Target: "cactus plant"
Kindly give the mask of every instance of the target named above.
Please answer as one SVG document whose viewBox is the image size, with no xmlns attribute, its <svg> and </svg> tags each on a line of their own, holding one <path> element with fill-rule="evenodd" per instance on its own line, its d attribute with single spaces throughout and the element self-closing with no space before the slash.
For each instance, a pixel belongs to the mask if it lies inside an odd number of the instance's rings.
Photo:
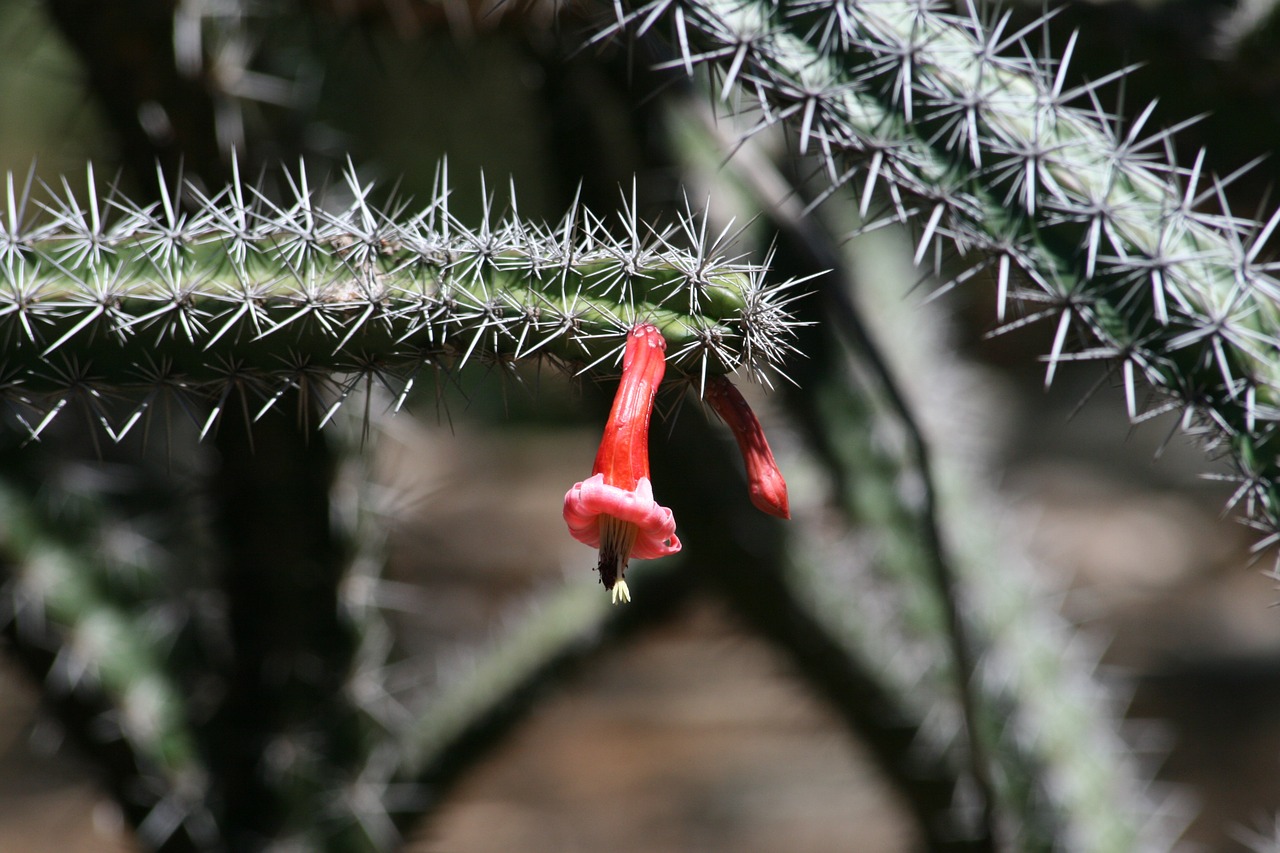
<svg viewBox="0 0 1280 853">
<path fill-rule="evenodd" d="M 911 259 L 952 286 L 986 274 L 997 286 L 997 323 L 1055 322 L 1046 380 L 1066 358 L 1112 360 L 1135 418 L 1143 381 L 1183 410 L 1185 425 L 1230 449 L 1247 513 L 1273 543 L 1280 535 L 1276 282 L 1261 254 L 1280 217 L 1259 223 L 1202 206 L 1224 196 L 1219 182 L 1158 156 L 1173 130 L 1142 138 L 1146 112 L 1128 126 L 1097 105 L 1103 81 L 1073 89 L 1066 84 L 1069 59 L 1034 59 L 1029 34 L 971 4 L 954 13 L 922 0 L 661 0 L 600 10 L 616 18 L 591 30 L 600 46 L 623 34 L 640 40 L 638 73 L 668 86 L 660 97 L 626 107 L 668 106 L 697 87 L 751 138 L 782 129 L 788 167 L 741 163 L 760 150 L 701 138 L 720 168 L 715 189 L 756 183 L 739 232 L 685 202 L 673 226 L 651 224 L 635 184 L 610 216 L 573 198 L 556 226 L 523 215 L 513 192 L 502 209 L 482 181 L 480 214 L 464 225 L 442 165 L 422 202 L 382 194 L 349 160 L 339 182 L 319 184 L 305 165 L 283 177 L 284 192 L 241 178 L 243 152 L 271 120 L 248 107 L 272 99 L 302 111 L 305 89 L 267 76 L 255 63 L 274 43 L 253 33 L 275 14 L 319 20 L 331 12 L 181 2 L 158 19 L 173 38 L 134 52 L 89 31 L 122 32 L 118 10 L 53 0 L 46 4 L 91 72 L 92 88 L 122 140 L 130 190 L 102 190 L 91 166 L 83 192 L 9 175 L 0 214 L 0 389 L 14 464 L 0 483 L 6 630 L 17 653 L 37 677 L 74 682 L 61 711 L 92 746 L 91 707 L 122 713 L 112 786 L 146 845 L 171 849 L 387 849 L 574 664 L 649 626 L 696 590 L 709 591 L 778 647 L 871 750 L 934 849 L 1133 849 L 1153 842 L 1140 780 L 1116 745 L 1109 704 L 1078 657 L 1057 649 L 1066 626 L 990 567 L 995 549 L 961 508 L 974 499 L 934 478 L 951 467 L 943 439 L 934 457 L 841 274 L 850 262 L 817 234 L 809 214 L 823 199 L 854 207 L 866 232 L 899 223 L 915 228 Z M 361 437 L 376 445 L 380 409 L 404 410 L 421 375 L 462 376 L 476 362 L 517 377 L 527 361 L 609 381 L 636 324 L 665 343 L 665 387 L 720 410 L 742 444 L 757 505 L 782 518 L 791 513 L 772 452 L 726 378 L 735 373 L 777 385 L 800 452 L 780 453 L 782 464 L 809 464 L 831 500 L 821 523 L 809 493 L 789 530 L 751 515 L 735 458 L 686 412 L 654 453 L 654 482 L 666 475 L 685 553 L 649 573 L 635 603 L 617 609 L 573 582 L 476 656 L 470 675 L 401 704 L 387 678 L 398 640 L 378 607 L 383 530 L 333 472 L 367 483 Z M 111 453 L 143 466 L 128 439 L 164 428 L 183 451 L 214 440 L 219 460 L 200 480 L 210 506 L 175 505 L 190 516 L 205 513 L 216 571 L 200 572 L 176 558 L 113 575 L 87 541 L 136 528 L 102 496 L 82 502 L 80 528 L 40 508 L 38 464 L 71 453 L 77 409 Z M 141 615 L 175 604 L 183 588 L 221 597 L 228 650 L 215 653 L 140 630 Z M 508 21 L 537 33 L 524 47 L 548 71 L 546 18 L 510 10 Z M 667 138 L 634 169 L 689 168 L 687 151 Z M 936 334 L 928 313 L 889 337 L 904 351 Z M 425 5 L 397 19 L 412 34 L 440 18 Z M 110 85 L 123 65 L 152 88 Z M 394 16 L 392 5 L 360 4 L 370 20 Z M 199 700 L 182 689 L 195 679 L 218 685 Z M 270 410 L 291 408 L 307 423 L 290 427 Z M 1071 351 L 1073 327 L 1094 341 Z M 566 175 L 587 196 L 594 182 Z"/>
</svg>

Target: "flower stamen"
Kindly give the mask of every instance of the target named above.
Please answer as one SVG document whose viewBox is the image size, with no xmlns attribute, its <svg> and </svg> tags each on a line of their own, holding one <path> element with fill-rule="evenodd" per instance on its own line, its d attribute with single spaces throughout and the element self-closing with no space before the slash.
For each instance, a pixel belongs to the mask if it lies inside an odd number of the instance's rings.
<svg viewBox="0 0 1280 853">
<path fill-rule="evenodd" d="M 603 584 L 607 589 L 613 589 L 620 580 L 627 564 L 628 559 L 635 545 L 639 530 L 636 524 L 627 522 L 611 515 L 602 515 L 600 519 L 600 537 L 598 570 Z"/>
</svg>

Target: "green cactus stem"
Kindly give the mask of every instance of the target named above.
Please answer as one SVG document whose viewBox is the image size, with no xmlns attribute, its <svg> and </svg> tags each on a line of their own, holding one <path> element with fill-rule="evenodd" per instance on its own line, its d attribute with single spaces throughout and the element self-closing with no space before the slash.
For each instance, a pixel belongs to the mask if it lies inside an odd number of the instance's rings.
<svg viewBox="0 0 1280 853">
<path fill-rule="evenodd" d="M 590 212 L 576 207 L 555 230 L 512 217 L 468 230 L 450 216 L 443 186 L 419 214 L 394 221 L 366 200 L 372 190 L 349 171 L 345 190 L 355 200 L 335 213 L 322 207 L 303 178 L 295 182 L 293 204 L 277 206 L 237 181 L 213 199 L 196 193 L 195 213 L 180 213 L 173 199 L 147 209 L 92 192 L 84 204 L 68 192 L 40 202 L 51 214 L 32 226 L 25 221 L 31 189 L 18 193 L 10 176 L 6 227 L 0 231 L 0 393 L 36 435 L 73 398 L 86 405 L 114 438 L 126 433 L 163 396 L 212 401 L 215 418 L 232 391 L 246 389 L 269 405 L 294 387 L 309 397 L 339 401 L 360 382 L 379 381 L 402 394 L 424 366 L 451 369 L 475 357 L 504 363 L 546 357 L 578 369 L 597 367 L 617 357 L 629 327 L 640 318 L 659 326 L 667 340 L 671 368 L 695 378 L 742 369 L 766 380 L 791 348 L 788 310 L 794 283 L 765 284 L 763 269 L 724 258 L 720 242 L 707 241 L 691 213 L 677 230 L 654 231 L 646 243 L 634 218 L 621 223 L 633 239 L 614 239 Z M 128 396 L 124 407 L 113 404 L 114 395 Z"/>
</svg>

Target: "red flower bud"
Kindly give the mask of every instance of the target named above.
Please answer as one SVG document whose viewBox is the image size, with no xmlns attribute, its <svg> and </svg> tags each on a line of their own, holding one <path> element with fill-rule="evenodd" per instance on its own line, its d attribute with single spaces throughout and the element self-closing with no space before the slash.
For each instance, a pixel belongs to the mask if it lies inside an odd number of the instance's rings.
<svg viewBox="0 0 1280 853">
<path fill-rule="evenodd" d="M 705 399 L 732 431 L 744 460 L 751 502 L 758 510 L 785 519 L 790 518 L 786 483 L 777 465 L 759 422 L 746 400 L 726 376 L 714 376 L 706 382 Z"/>
</svg>

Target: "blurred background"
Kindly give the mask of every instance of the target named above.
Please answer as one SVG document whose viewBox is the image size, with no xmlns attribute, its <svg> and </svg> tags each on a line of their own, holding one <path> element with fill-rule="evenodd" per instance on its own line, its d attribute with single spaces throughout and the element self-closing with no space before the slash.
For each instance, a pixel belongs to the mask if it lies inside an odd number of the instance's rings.
<svg viewBox="0 0 1280 853">
<path fill-rule="evenodd" d="M 697 150 L 672 162 L 672 110 L 635 93 L 676 82 L 628 68 L 625 56 L 574 50 L 583 19 L 570 8 L 557 23 L 545 8 L 347 2 L 286 4 L 271 10 L 235 3 L 90 3 L 0 2 L 0 170 L 79 188 L 90 160 L 100 180 L 146 195 L 156 160 L 207 186 L 225 178 L 231 147 L 249 174 L 305 159 L 314 174 L 338 174 L 349 156 L 363 174 L 421 198 L 447 155 L 459 219 L 479 221 L 482 170 L 490 189 L 516 183 L 522 216 L 555 220 L 576 192 L 606 210 L 636 173 L 646 212 L 671 210 L 682 189 L 701 199 L 715 182 L 716 156 L 699 171 Z M 1069 619 L 1074 643 L 1125 712 L 1119 728 L 1171 825 L 1186 825 L 1179 850 L 1267 850 L 1280 797 L 1280 619 L 1270 554 L 1251 555 L 1252 533 L 1221 510 L 1231 487 L 1208 475 L 1226 473 L 1166 415 L 1132 428 L 1118 386 L 1097 364 L 1067 365 L 1046 391 L 1042 358 L 1053 330 L 1034 326 L 992 338 L 994 296 L 979 283 L 929 304 L 908 272 L 862 296 L 884 342 L 919 322 L 935 336 L 921 354 L 893 357 L 939 455 L 957 455 L 990 502 L 968 507 L 1029 565 L 1043 606 Z M 547 687 L 525 719 L 463 774 L 427 823 L 411 829 L 405 848 L 423 851 L 637 851 L 912 850 L 922 844 L 910 814 L 859 740 L 778 650 L 705 589 Z M 366 462 L 387 532 L 384 601 L 402 650 L 393 678 L 407 690 L 429 690 L 474 667 L 481 650 L 527 614 L 546 590 L 568 582 L 593 585 L 594 554 L 564 534 L 559 496 L 591 466 L 603 392 L 551 372 L 511 381 L 482 368 L 459 375 L 394 418 L 378 419 Z M 1232 10 L 1210 3 L 1076 4 L 1062 12 L 1052 33 L 1082 32 L 1074 72 L 1083 80 L 1132 61 L 1155 66 L 1132 74 L 1117 101 L 1132 114 L 1159 96 L 1154 124 L 1171 125 L 1211 108 L 1215 113 L 1178 137 L 1187 154 L 1208 142 L 1212 167 L 1225 175 L 1273 149 L 1280 132 L 1274 53 L 1221 34 Z M 139 850 L 96 770 L 42 704 L 40 685 L 10 659 L 0 664 L 0 852 Z M 795 517 L 822 518 L 829 498 L 793 424 L 768 396 L 758 396 L 767 430 L 792 484 Z M 1269 160 L 1230 188 L 1242 214 L 1266 204 L 1278 164 Z M 182 81 L 198 81 L 210 127 L 173 112 Z M 902 266 L 864 260 L 901 249 L 888 237 L 846 249 L 877 270 Z M 114 461 L 71 437 L 67 454 L 91 469 Z M 646 596 L 647 567 L 634 569 L 632 594 Z M 197 470 L 213 462 L 193 457 L 179 463 Z M 704 418 L 690 405 L 675 420 Z"/>
</svg>

